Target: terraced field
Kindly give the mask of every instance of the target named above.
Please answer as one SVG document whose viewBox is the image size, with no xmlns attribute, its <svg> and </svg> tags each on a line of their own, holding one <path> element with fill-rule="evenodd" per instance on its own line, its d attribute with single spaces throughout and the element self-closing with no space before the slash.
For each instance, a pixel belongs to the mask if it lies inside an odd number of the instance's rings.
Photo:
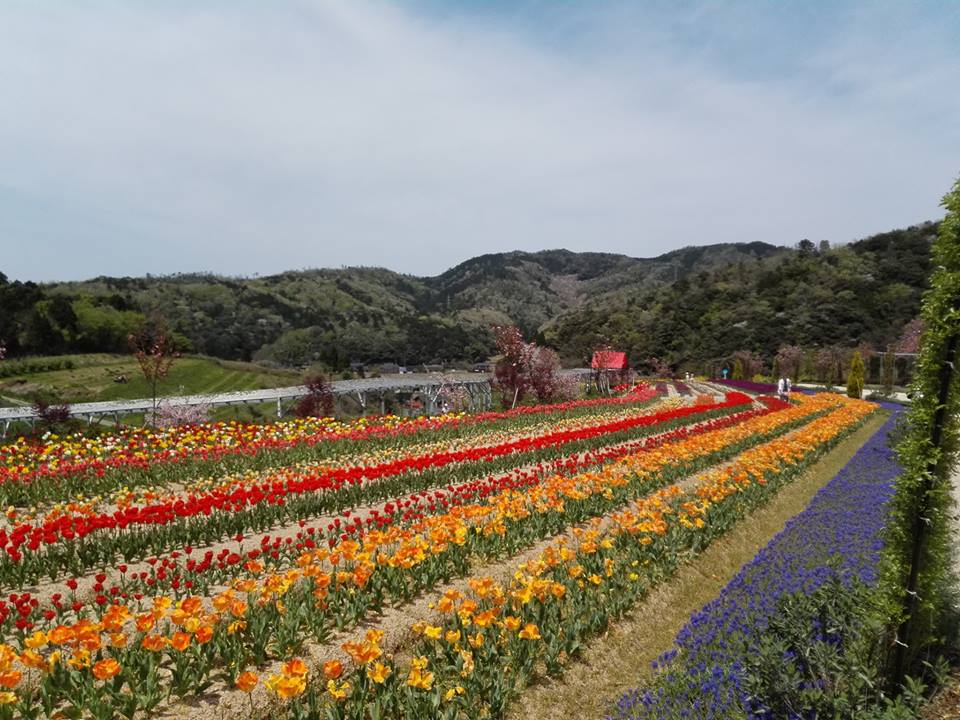
<svg viewBox="0 0 960 720">
<path fill-rule="evenodd" d="M 92 354 L 84 355 L 29 359 L 8 363 L 5 376 L 0 379 L 0 395 L 7 399 L 7 404 L 14 405 L 18 401 L 29 402 L 36 393 L 50 394 L 70 403 L 150 397 L 151 393 L 134 359 L 123 355 Z M 174 364 L 168 377 L 161 382 L 161 393 L 168 395 L 199 394 L 268 388 L 299 383 L 302 377 L 299 372 L 267 368 L 253 364 L 190 356 L 181 358 Z M 127 382 L 115 382 L 122 375 Z"/>
</svg>

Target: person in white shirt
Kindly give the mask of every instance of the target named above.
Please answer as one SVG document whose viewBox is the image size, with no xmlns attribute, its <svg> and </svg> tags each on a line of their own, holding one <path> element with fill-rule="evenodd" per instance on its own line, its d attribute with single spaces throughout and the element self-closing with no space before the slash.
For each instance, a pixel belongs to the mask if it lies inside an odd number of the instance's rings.
<svg viewBox="0 0 960 720">
<path fill-rule="evenodd" d="M 781 376 L 778 381 L 777 390 L 778 398 L 782 400 L 786 400 L 786 383 L 785 378 Z"/>
</svg>

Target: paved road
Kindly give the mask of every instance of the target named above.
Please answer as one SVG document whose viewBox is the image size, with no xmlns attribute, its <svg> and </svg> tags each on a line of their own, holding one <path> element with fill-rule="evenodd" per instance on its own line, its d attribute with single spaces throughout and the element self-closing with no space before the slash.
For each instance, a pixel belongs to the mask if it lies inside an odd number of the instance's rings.
<svg viewBox="0 0 960 720">
<path fill-rule="evenodd" d="M 279 402 L 305 396 L 308 391 L 304 385 L 257 390 L 199 395 L 172 396 L 157 399 L 176 405 L 205 405 L 218 406 L 236 404 Z M 406 374 L 374 378 L 331 381 L 334 394 L 375 393 L 381 391 L 409 388 L 438 391 L 443 381 L 439 374 Z M 152 409 L 152 399 L 139 399 L 70 404 L 71 415 L 78 417 L 144 412 Z M 32 407 L 0 408 L 0 423 L 8 423 L 17 420 L 29 420 L 35 417 Z M 450 378 L 478 388 L 488 383 L 490 377 L 484 374 L 457 372 L 444 374 L 442 378 Z M 562 371 L 571 374 L 590 373 L 585 368 Z"/>
</svg>

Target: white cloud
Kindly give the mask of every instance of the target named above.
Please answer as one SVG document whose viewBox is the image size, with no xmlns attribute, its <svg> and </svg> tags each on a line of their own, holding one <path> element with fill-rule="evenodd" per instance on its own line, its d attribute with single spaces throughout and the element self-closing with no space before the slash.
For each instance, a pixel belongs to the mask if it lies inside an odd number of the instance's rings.
<svg viewBox="0 0 960 720">
<path fill-rule="evenodd" d="M 589 4 L 559 15 L 541 7 L 544 33 L 496 19 L 448 12 L 442 17 L 386 3 L 304 0 L 283 5 L 116 3 L 3 5 L 0 16 L 0 269 L 14 277 L 42 279 L 202 270 L 240 274 L 343 264 L 381 265 L 418 274 L 435 273 L 478 252 L 555 247 L 652 255 L 685 244 L 743 240 L 791 243 L 803 237 L 841 241 L 940 215 L 936 204 L 960 168 L 958 102 L 949 79 L 958 77 L 960 58 L 946 28 L 923 18 L 876 14 L 842 13 L 829 36 L 810 38 L 803 53 L 759 41 L 743 28 L 744 7 L 677 14 Z M 790 18 L 763 17 L 764 26 L 791 38 Z"/>
</svg>

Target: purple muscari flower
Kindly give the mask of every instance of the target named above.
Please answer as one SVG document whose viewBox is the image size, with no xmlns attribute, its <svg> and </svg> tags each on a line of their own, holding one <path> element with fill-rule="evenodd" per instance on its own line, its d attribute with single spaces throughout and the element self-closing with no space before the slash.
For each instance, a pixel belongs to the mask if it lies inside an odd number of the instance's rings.
<svg viewBox="0 0 960 720">
<path fill-rule="evenodd" d="M 811 593 L 838 576 L 847 587 L 854 583 L 875 584 L 883 542 L 881 535 L 887 516 L 887 504 L 893 493 L 893 482 L 902 470 L 886 442 L 903 408 L 893 404 L 884 404 L 894 415 L 858 451 L 834 479 L 818 492 L 806 510 L 795 517 L 733 578 L 715 599 L 700 609 L 678 633 L 673 648 L 653 663 L 657 673 L 649 689 L 629 691 L 619 699 L 610 720 L 649 720 L 664 718 L 722 719 L 734 714 L 764 720 L 771 718 L 761 698 L 750 698 L 744 688 L 746 659 L 757 646 L 782 599 L 797 593 Z M 812 636 L 840 646 L 844 638 L 814 626 Z"/>
</svg>

